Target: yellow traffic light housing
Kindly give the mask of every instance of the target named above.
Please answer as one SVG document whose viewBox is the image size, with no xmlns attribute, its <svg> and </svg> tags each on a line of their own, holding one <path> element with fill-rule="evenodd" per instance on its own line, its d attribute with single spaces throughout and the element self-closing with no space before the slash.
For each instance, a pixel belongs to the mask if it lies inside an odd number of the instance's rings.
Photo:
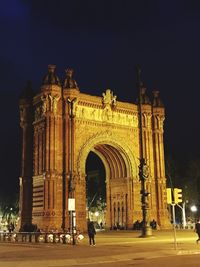
<svg viewBox="0 0 200 267">
<path fill-rule="evenodd" d="M 174 188 L 174 202 L 175 204 L 182 203 L 182 189 L 176 188 Z"/>
<path fill-rule="evenodd" d="M 172 192 L 171 194 L 172 190 L 171 188 L 167 188 L 167 204 L 172 204 Z"/>
</svg>

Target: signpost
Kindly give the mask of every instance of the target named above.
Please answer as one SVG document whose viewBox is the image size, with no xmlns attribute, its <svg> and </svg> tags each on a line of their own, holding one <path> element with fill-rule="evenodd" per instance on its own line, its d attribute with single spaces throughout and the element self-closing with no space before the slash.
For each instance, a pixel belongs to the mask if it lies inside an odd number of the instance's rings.
<svg viewBox="0 0 200 267">
<path fill-rule="evenodd" d="M 70 227 L 72 239 L 72 244 L 75 245 L 76 224 L 76 219 L 75 204 L 75 198 L 68 198 L 68 210 L 70 214 Z"/>
</svg>

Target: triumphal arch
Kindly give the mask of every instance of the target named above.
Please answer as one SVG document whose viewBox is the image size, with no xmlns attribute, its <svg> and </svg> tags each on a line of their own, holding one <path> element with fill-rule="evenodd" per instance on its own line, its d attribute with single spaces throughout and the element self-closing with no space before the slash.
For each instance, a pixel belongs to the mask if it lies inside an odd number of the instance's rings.
<svg viewBox="0 0 200 267">
<path fill-rule="evenodd" d="M 94 152 L 101 160 L 105 168 L 106 190 L 106 226 L 111 228 L 118 223 L 126 228 L 131 228 L 136 220 L 142 220 L 141 201 L 141 184 L 138 174 L 138 169 L 140 154 L 140 149 L 138 115 L 138 103 L 121 102 L 110 89 L 106 89 L 101 96 L 96 96 L 82 93 L 72 75 L 74 71 L 70 69 L 66 70 L 66 78 L 62 85 L 55 71 L 55 65 L 49 65 L 47 74 L 44 78 L 39 93 L 33 94 L 28 85 L 20 96 L 20 123 L 22 135 L 22 164 L 20 182 L 20 209 L 21 225 L 32 223 L 45 230 L 58 229 L 67 229 L 69 225 L 69 199 L 75 199 L 76 226 L 81 230 L 86 230 L 86 162 L 89 152 Z M 166 184 L 164 160 L 163 134 L 164 108 L 157 91 L 153 91 L 151 99 L 146 95 L 146 88 L 142 87 L 142 104 L 141 109 L 142 113 L 143 151 L 149 167 L 149 175 L 146 182 L 149 195 L 149 214 L 151 220 L 155 219 L 160 227 L 164 228 L 169 225 L 166 197 Z"/>
</svg>

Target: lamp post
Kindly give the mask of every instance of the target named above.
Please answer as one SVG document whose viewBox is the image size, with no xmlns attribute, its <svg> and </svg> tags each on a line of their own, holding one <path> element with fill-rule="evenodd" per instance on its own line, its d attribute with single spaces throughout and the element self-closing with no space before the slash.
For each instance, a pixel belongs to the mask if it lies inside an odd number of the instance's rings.
<svg viewBox="0 0 200 267">
<path fill-rule="evenodd" d="M 140 151 L 140 155 L 139 162 L 140 160 L 139 171 L 139 178 L 141 182 L 141 192 L 140 190 L 141 196 L 142 217 L 143 221 L 142 222 L 142 230 L 141 237 L 147 237 L 152 236 L 152 230 L 150 226 L 149 217 L 149 209 L 148 198 L 149 192 L 147 191 L 146 184 L 146 180 L 148 179 L 149 175 L 149 169 L 146 160 L 144 156 L 143 145 L 143 131 L 142 126 L 143 128 L 142 119 L 142 89 L 141 74 L 141 70 L 139 66 L 138 65 L 136 69 L 137 73 L 137 79 L 138 97 L 138 101 L 139 121 L 139 139 Z"/>
<path fill-rule="evenodd" d="M 196 205 L 192 205 L 190 208 L 190 210 L 192 213 L 192 220 L 195 221 L 196 221 L 196 215 L 197 217 L 196 212 L 197 214 L 198 209 Z"/>
<path fill-rule="evenodd" d="M 74 191 L 75 189 L 73 171 L 73 150 L 74 152 L 73 144 L 73 140 L 74 120 L 74 103 L 75 103 L 77 99 L 75 98 L 71 100 L 69 97 L 67 100 L 69 108 L 69 119 L 70 117 L 69 124 L 70 122 L 69 127 L 69 183 L 68 187 L 69 193 L 68 203 L 68 207 L 70 219 L 70 233 L 72 237 L 72 244 L 74 245 L 76 244 L 75 239 L 76 223 L 75 204 Z"/>
</svg>

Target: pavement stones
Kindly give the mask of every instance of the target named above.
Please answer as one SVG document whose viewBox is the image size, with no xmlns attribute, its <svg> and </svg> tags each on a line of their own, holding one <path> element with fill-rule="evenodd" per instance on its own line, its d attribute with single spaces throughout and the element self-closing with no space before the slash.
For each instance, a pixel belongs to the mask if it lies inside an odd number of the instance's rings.
<svg viewBox="0 0 200 267">
<path fill-rule="evenodd" d="M 0 267 L 52 267 L 75 266 L 89 266 L 93 264 L 117 263 L 121 262 L 121 263 L 129 261 L 134 262 L 146 259 L 150 259 L 160 257 L 165 257 L 179 255 L 200 254 L 200 245 L 196 245 L 196 234 L 192 231 L 186 230 L 177 232 L 177 249 L 175 249 L 172 231 L 154 231 L 154 236 L 151 238 L 139 238 L 139 232 L 126 231 L 97 233 L 96 239 L 97 247 L 89 247 L 87 235 L 82 243 L 76 245 L 52 244 L 20 243 L 0 243 Z"/>
</svg>

